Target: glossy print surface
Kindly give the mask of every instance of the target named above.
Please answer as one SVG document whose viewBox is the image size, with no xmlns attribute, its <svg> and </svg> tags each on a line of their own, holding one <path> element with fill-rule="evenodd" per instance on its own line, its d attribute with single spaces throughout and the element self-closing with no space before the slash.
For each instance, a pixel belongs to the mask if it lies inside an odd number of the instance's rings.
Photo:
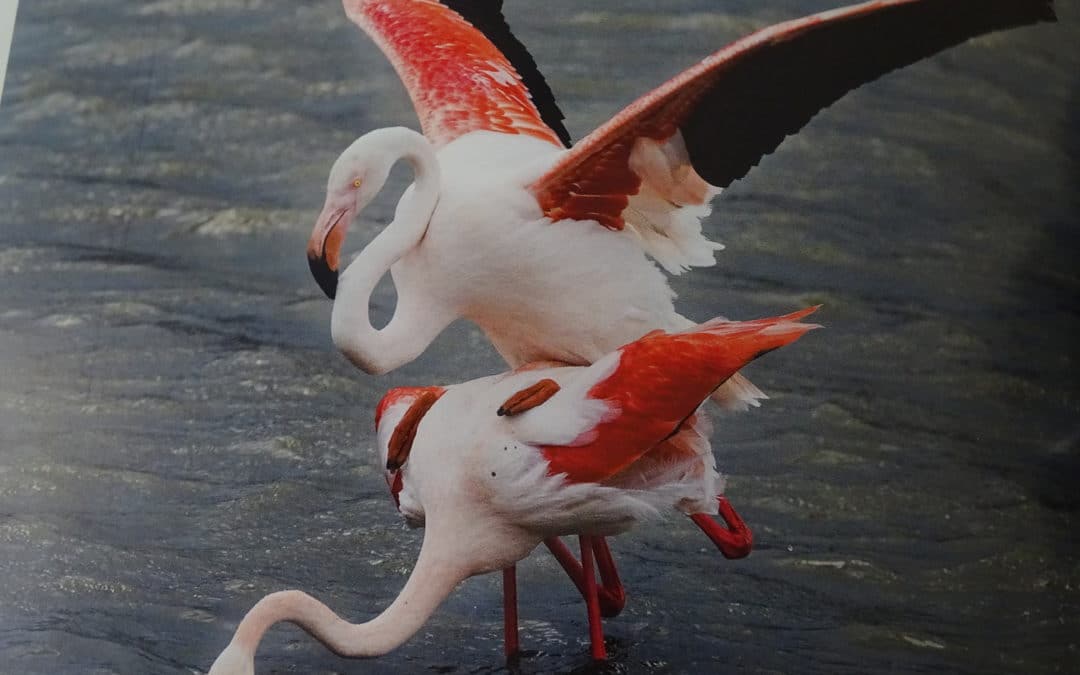
<svg viewBox="0 0 1080 675">
<path fill-rule="evenodd" d="M 0 653 L 0 670 L 35 675 L 89 671 L 185 675 L 207 668 L 245 611 L 266 592 L 300 586 L 359 622 L 395 598 L 415 561 L 423 532 L 404 527 L 383 479 L 371 414 L 391 387 L 456 382 L 506 369 L 477 327 L 459 321 L 411 365 L 383 378 L 360 377 L 329 341 L 329 302 L 313 284 L 302 253 L 332 160 L 362 131 L 414 120 L 413 106 L 386 57 L 344 19 L 340 1 L 21 2 L 0 118 Z M 745 560 L 725 562 L 687 518 L 671 518 L 610 540 L 629 597 L 620 617 L 605 622 L 612 671 L 661 675 L 702 672 L 1039 674 L 1074 671 L 1080 609 L 1076 535 L 1080 375 L 1079 260 L 1080 4 L 1059 1 L 1060 23 L 984 37 L 871 83 L 833 105 L 719 198 L 704 234 L 727 245 L 718 265 L 672 281 L 688 318 L 768 316 L 823 302 L 814 319 L 828 327 L 749 365 L 746 374 L 772 396 L 756 412 L 718 420 L 711 439 L 733 503 L 754 532 L 755 551 Z M 507 19 L 536 58 L 579 140 L 649 89 L 751 31 L 839 4 L 832 0 L 548 0 L 506 0 Z M 371 662 L 343 662 L 297 628 L 275 628 L 259 651 L 260 672 L 377 673 L 500 671 L 503 655 L 500 579 L 494 574 L 464 583 L 406 648 Z M 552 556 L 540 549 L 518 568 L 523 673 L 590 672 L 586 624 L 580 595 Z M 353 227 L 344 261 L 384 228 L 407 181 L 401 171 Z M 384 283 L 371 296 L 376 326 L 392 314 L 395 292 Z"/>
</svg>

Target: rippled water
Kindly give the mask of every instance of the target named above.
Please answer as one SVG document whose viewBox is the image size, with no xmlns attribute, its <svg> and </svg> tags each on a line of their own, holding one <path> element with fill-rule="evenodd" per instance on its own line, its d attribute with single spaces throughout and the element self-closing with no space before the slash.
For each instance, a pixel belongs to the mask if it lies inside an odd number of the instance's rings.
<svg viewBox="0 0 1080 675">
<path fill-rule="evenodd" d="M 420 360 L 386 378 L 360 376 L 333 351 L 328 336 L 329 306 L 308 275 L 303 251 L 332 160 L 356 135 L 379 126 L 415 122 L 404 92 L 381 55 L 346 22 L 336 1 L 202 0 L 155 2 L 21 2 L 0 127 L 0 673 L 189 673 L 208 667 L 246 609 L 265 592 L 303 587 L 355 620 L 371 616 L 395 596 L 413 562 L 420 536 L 402 527 L 372 461 L 372 406 L 389 386 L 456 381 L 502 369 L 498 358 L 474 327 L 456 325 Z M 758 411 L 721 420 L 713 441 L 733 501 L 754 529 L 757 548 L 745 561 L 726 562 L 684 518 L 641 528 L 613 542 L 631 598 L 623 615 L 605 624 L 613 660 L 604 668 L 589 665 L 583 604 L 553 562 L 539 553 L 520 568 L 525 672 L 1068 672 L 1080 667 L 1077 529 L 1080 422 L 1080 282 L 1077 229 L 1080 141 L 1080 6 L 1062 1 L 1060 24 L 987 37 L 886 78 L 842 100 L 722 197 L 706 230 L 728 246 L 717 267 L 675 280 L 684 313 L 752 318 L 823 301 L 826 329 L 752 366 L 750 376 L 774 397 Z M 631 2 L 510 1 L 509 18 L 546 73 L 578 138 L 640 93 L 749 29 L 833 5 L 820 0 Z M 360 664 L 337 659 L 293 627 L 272 630 L 259 653 L 259 672 L 485 672 L 502 670 L 500 586 L 496 577 L 469 580 L 414 639 L 386 658 Z M 360 222 L 349 245 L 357 248 L 386 222 L 397 194 L 387 194 Z M 388 286 L 374 300 L 385 317 L 394 303 Z"/>
</svg>

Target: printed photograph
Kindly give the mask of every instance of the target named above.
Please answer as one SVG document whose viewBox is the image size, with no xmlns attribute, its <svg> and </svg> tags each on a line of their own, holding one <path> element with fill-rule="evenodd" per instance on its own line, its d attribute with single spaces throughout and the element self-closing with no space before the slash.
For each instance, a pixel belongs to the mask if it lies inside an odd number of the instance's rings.
<svg viewBox="0 0 1080 675">
<path fill-rule="evenodd" d="M 0 674 L 475 673 L 679 674 L 1070 673 L 1080 669 L 1080 3 L 1072 0 L 431 0 L 0 0 Z"/>
</svg>

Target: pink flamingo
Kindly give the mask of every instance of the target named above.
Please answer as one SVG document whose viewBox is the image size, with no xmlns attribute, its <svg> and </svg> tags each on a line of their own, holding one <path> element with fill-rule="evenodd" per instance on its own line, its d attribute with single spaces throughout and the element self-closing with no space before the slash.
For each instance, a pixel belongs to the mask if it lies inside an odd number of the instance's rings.
<svg viewBox="0 0 1080 675">
<path fill-rule="evenodd" d="M 241 621 L 232 640 L 211 668 L 211 675 L 254 673 L 254 655 L 263 633 L 277 621 L 295 622 L 341 657 L 369 657 L 387 653 L 412 636 L 458 583 L 469 576 L 510 568 L 546 539 L 569 534 L 581 535 L 582 570 L 591 635 L 602 644 L 599 600 L 591 560 L 591 538 L 619 533 L 667 508 L 705 518 L 718 512 L 720 483 L 707 437 L 701 433 L 703 413 L 697 408 L 719 386 L 752 359 L 798 339 L 815 325 L 800 322 L 816 307 L 784 316 L 747 322 L 714 320 L 678 333 L 653 332 L 587 366 L 540 365 L 434 390 L 392 391 L 381 406 L 380 443 L 395 479 L 401 511 L 409 521 L 426 526 L 417 564 L 397 599 L 380 614 L 366 623 L 351 624 L 307 594 L 295 590 L 270 594 L 258 602 Z"/>
<path fill-rule="evenodd" d="M 312 271 L 323 290 L 333 299 L 332 333 L 335 344 L 355 365 L 370 373 L 384 373 L 416 358 L 451 321 L 463 316 L 479 324 L 511 367 L 542 359 L 584 365 L 653 329 L 681 330 L 695 323 L 676 312 L 669 283 L 650 258 L 671 274 L 713 263 L 718 245 L 704 238 L 700 224 L 716 194 L 748 171 L 817 112 L 861 84 L 981 33 L 1054 19 L 1051 0 L 879 0 L 766 27 L 722 49 L 640 98 L 572 147 L 554 97 L 527 51 L 510 33 L 498 3 L 451 0 L 343 0 L 346 13 L 388 56 L 413 100 L 424 134 L 400 128 L 376 130 L 358 139 L 334 162 L 324 205 L 306 249 Z M 416 180 L 400 200 L 394 219 L 339 276 L 341 252 L 349 225 L 382 188 L 391 167 L 401 159 L 412 167 Z M 391 322 L 379 330 L 371 325 L 367 302 L 378 280 L 390 270 L 399 299 Z M 605 614 L 617 613 L 624 598 L 607 546 L 599 538 L 588 548 L 600 565 Z M 713 399 L 729 410 L 755 405 L 765 394 L 737 373 L 716 390 Z M 582 588 L 581 565 L 554 539 L 548 545 Z M 512 596 L 512 569 L 507 571 L 507 593 Z"/>
<path fill-rule="evenodd" d="M 424 524 L 424 511 L 404 488 L 404 476 L 401 468 L 410 451 L 417 428 L 427 412 L 446 391 L 443 386 L 394 388 L 380 402 L 376 411 L 377 445 L 381 462 L 386 469 L 385 478 L 396 506 L 410 526 L 418 527 Z M 558 536 L 544 538 L 544 543 L 570 577 L 586 601 L 595 594 L 599 615 L 610 618 L 618 615 L 625 605 L 626 597 L 610 550 L 603 536 L 581 537 L 582 558 L 580 562 Z M 689 516 L 728 559 L 742 558 L 750 553 L 753 534 L 725 497 L 719 495 L 715 509 L 726 527 L 717 524 L 706 511 L 693 513 Z M 512 660 L 519 651 L 515 566 L 503 569 L 504 603 L 504 645 L 507 658 Z M 497 416 L 518 415 L 543 403 L 560 389 L 553 380 L 544 378 L 516 393 L 498 408 Z M 683 453 L 693 450 L 706 455 L 711 429 L 707 417 L 699 414 L 688 419 L 682 434 L 662 450 L 653 450 L 654 459 L 664 451 Z M 606 649 L 598 622 L 590 624 L 591 655 L 596 660 L 606 659 Z M 556 368 L 564 364 L 543 362 L 520 368 L 517 373 L 542 368 Z M 594 563 L 601 579 L 596 584 L 589 573 Z"/>
<path fill-rule="evenodd" d="M 703 237 L 700 223 L 714 195 L 744 174 L 823 108 L 862 83 L 985 32 L 1054 18 L 1051 0 L 878 0 L 778 24 L 737 40 L 640 98 L 572 147 L 551 93 L 524 47 L 510 34 L 497 3 L 449 0 L 343 0 L 346 13 L 388 56 L 413 100 L 424 134 L 398 127 L 377 130 L 360 137 L 337 159 L 330 173 L 325 204 L 309 240 L 307 252 L 313 276 L 334 302 L 332 321 L 333 342 L 354 364 L 369 373 L 385 373 L 416 358 L 451 321 L 464 316 L 479 325 L 511 367 L 545 359 L 582 366 L 653 329 L 682 330 L 695 324 L 675 311 L 668 279 L 649 258 L 674 275 L 693 266 L 712 266 L 718 245 Z M 392 166 L 401 159 L 411 166 L 416 180 L 400 199 L 394 218 L 339 276 L 341 250 L 350 224 L 381 189 Z M 376 330 L 370 322 L 368 302 L 374 286 L 390 270 L 399 300 L 389 324 Z M 715 397 L 725 407 L 755 406 L 762 393 L 738 375 L 722 384 Z"/>
</svg>

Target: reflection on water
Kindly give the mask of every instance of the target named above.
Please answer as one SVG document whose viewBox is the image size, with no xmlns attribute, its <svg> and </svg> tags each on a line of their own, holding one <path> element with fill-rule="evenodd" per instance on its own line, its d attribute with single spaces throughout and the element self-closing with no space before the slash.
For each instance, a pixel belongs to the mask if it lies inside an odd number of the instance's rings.
<svg viewBox="0 0 1080 675">
<path fill-rule="evenodd" d="M 0 599 L 0 664 L 14 672 L 188 672 L 208 666 L 249 604 L 268 591 L 301 586 L 353 618 L 369 617 L 395 596 L 414 560 L 419 534 L 403 529 L 371 460 L 373 403 L 389 385 L 456 381 L 502 368 L 492 350 L 472 326 L 456 326 L 416 363 L 378 380 L 355 373 L 328 345 L 328 305 L 308 276 L 302 250 L 333 158 L 361 131 L 415 119 L 400 86 L 381 56 L 346 23 L 336 2 L 61 2 L 22 3 L 0 122 Z M 613 664 L 588 666 L 584 608 L 553 562 L 540 554 L 521 568 L 524 672 L 910 671 L 1057 672 L 1077 667 L 1078 370 L 1077 103 L 1080 29 L 1075 3 L 1061 3 L 1062 24 L 989 37 L 866 87 L 827 112 L 724 195 L 706 229 L 727 246 L 717 267 L 675 280 L 685 314 L 747 318 L 822 302 L 825 331 L 752 367 L 752 378 L 774 396 L 761 410 L 720 420 L 714 443 L 734 501 L 755 531 L 758 548 L 746 561 L 726 562 L 681 518 L 640 529 L 613 542 L 631 597 L 623 616 L 606 623 Z M 748 30 L 833 3 L 749 2 L 577 2 L 509 3 L 510 18 L 548 76 L 578 138 L 645 89 Z M 334 658 L 295 628 L 276 629 L 260 651 L 260 671 L 466 672 L 502 670 L 499 586 L 495 577 L 469 580 L 405 648 L 361 667 Z M 366 213 L 349 245 L 358 247 L 388 220 L 395 196 L 388 194 Z M 394 298 L 389 286 L 375 294 L 376 311 L 386 317 Z"/>
</svg>

